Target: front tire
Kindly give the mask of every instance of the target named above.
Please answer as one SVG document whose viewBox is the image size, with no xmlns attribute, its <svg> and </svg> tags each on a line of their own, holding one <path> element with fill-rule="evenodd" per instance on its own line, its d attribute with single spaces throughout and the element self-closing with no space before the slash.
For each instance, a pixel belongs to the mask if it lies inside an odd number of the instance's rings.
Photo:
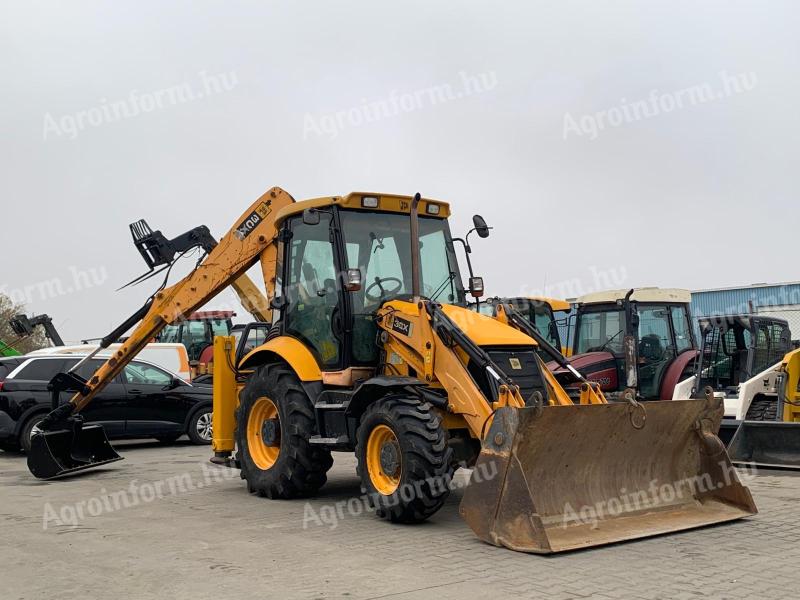
<svg viewBox="0 0 800 600">
<path fill-rule="evenodd" d="M 362 491 L 374 500 L 377 516 L 398 523 L 416 523 L 426 520 L 443 506 L 450 492 L 450 485 L 454 471 L 453 452 L 447 443 L 447 433 L 431 404 L 412 397 L 397 395 L 378 400 L 369 406 L 362 417 L 357 434 L 356 458 Z"/>
<path fill-rule="evenodd" d="M 241 394 L 241 402 L 237 415 L 236 441 L 242 477 L 247 481 L 249 492 L 275 499 L 287 499 L 311 495 L 321 488 L 327 480 L 326 473 L 332 466 L 333 460 L 328 450 L 310 444 L 311 437 L 317 433 L 313 405 L 292 369 L 282 364 L 268 364 L 260 367 L 250 376 Z"/>
</svg>

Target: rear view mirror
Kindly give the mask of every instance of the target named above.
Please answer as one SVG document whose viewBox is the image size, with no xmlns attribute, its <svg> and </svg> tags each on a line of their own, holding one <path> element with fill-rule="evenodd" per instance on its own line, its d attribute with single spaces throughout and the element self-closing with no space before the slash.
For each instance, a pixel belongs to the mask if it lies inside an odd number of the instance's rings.
<svg viewBox="0 0 800 600">
<path fill-rule="evenodd" d="M 473 216 L 473 224 L 476 231 L 479 237 L 483 238 L 487 238 L 490 232 L 490 228 L 487 224 L 482 216 L 477 214 Z"/>
<path fill-rule="evenodd" d="M 320 216 L 319 211 L 313 208 L 308 208 L 303 211 L 302 216 L 302 220 L 303 224 L 308 225 L 318 225 L 320 222 Z"/>
<path fill-rule="evenodd" d="M 344 287 L 346 291 L 351 292 L 360 291 L 362 287 L 361 269 L 348 269 L 345 273 L 345 278 Z"/>
</svg>

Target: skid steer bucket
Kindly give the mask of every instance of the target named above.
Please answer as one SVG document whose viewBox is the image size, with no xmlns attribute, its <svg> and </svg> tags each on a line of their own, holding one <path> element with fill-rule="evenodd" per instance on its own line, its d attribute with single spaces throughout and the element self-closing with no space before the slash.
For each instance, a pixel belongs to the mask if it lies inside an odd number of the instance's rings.
<svg viewBox="0 0 800 600">
<path fill-rule="evenodd" d="M 800 469 L 800 423 L 793 422 L 757 421 L 742 421 L 728 446 L 731 459 L 734 463 L 751 464 L 765 468 Z"/>
<path fill-rule="evenodd" d="M 712 433 L 717 431 L 722 414 L 721 399 L 662 401 L 636 405 L 626 403 L 498 409 L 461 502 L 460 513 L 479 538 L 487 542 L 522 552 L 549 553 L 578 549 L 702 526 L 742 518 L 758 512 L 748 489 L 742 485 L 721 441 Z"/>
<path fill-rule="evenodd" d="M 102 426 L 98 425 L 83 426 L 76 422 L 72 428 L 47 431 L 36 434 L 31 440 L 31 448 L 28 454 L 27 461 L 30 472 L 36 477 L 42 479 L 50 479 L 123 459 L 109 443 Z"/>
</svg>

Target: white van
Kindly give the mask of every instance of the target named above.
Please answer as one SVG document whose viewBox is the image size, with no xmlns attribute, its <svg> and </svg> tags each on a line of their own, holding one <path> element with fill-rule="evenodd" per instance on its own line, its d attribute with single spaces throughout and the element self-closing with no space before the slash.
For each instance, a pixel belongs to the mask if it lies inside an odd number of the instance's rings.
<svg viewBox="0 0 800 600">
<path fill-rule="evenodd" d="M 163 368 L 177 375 L 187 382 L 191 381 L 191 372 L 186 347 L 179 343 L 149 343 L 137 354 L 137 358 L 147 361 Z M 61 354 L 87 354 L 98 348 L 99 344 L 82 344 L 78 345 L 49 347 L 31 352 L 25 356 Z M 97 358 L 107 358 L 120 348 L 123 344 L 115 343 L 99 353 Z"/>
</svg>

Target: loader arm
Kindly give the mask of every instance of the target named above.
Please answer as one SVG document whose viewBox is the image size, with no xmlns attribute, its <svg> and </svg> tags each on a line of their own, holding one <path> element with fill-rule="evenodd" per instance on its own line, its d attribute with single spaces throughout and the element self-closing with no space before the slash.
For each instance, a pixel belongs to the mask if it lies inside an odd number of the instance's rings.
<svg viewBox="0 0 800 600">
<path fill-rule="evenodd" d="M 498 303 L 494 318 L 519 330 L 535 340 L 541 349 L 560 366 L 566 369 L 581 383 L 579 404 L 604 404 L 608 402 L 599 385 L 586 379 L 578 370 L 574 368 L 562 353 L 548 342 L 525 317 L 523 317 L 510 303 Z M 548 386 L 558 405 L 568 405 L 573 402 L 563 400 L 566 393 L 556 381 L 554 375 L 547 369 L 546 365 L 541 364 L 542 374 L 547 382 Z"/>
<path fill-rule="evenodd" d="M 275 216 L 281 208 L 295 201 L 286 191 L 276 187 L 264 194 L 245 211 L 233 227 L 190 274 L 171 286 L 157 292 L 140 311 L 122 325 L 127 329 L 135 322 L 139 323 L 119 350 L 114 353 L 74 395 L 69 402 L 51 412 L 40 427 L 45 430 L 59 421 L 85 408 L 100 391 L 166 326 L 179 321 L 208 302 L 229 285 L 234 285 L 241 297 L 243 291 L 251 293 L 257 287 L 244 273 L 260 259 L 266 288 L 270 297 L 274 291 L 276 255 L 275 242 L 277 235 Z M 98 351 L 109 346 L 123 332 L 121 327 L 102 340 Z M 78 363 L 72 370 L 73 372 L 91 356 Z"/>
</svg>

